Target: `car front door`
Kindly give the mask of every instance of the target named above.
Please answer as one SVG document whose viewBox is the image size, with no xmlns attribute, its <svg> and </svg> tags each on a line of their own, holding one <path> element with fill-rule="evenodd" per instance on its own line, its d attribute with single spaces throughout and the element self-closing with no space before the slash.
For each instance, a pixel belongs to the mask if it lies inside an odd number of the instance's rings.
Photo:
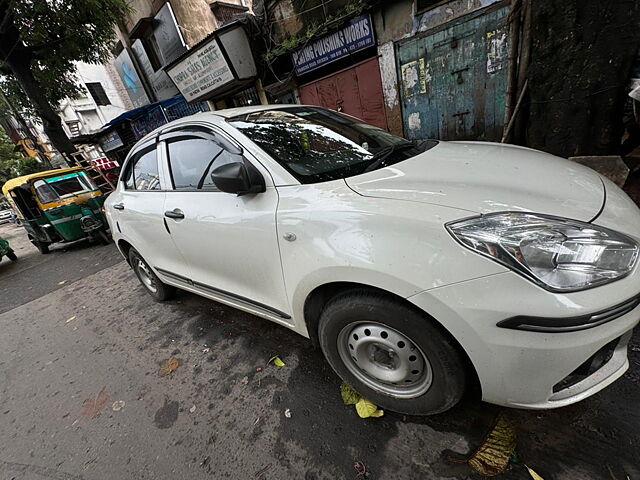
<svg viewBox="0 0 640 480">
<path fill-rule="evenodd" d="M 240 196 L 219 191 L 211 180 L 211 172 L 220 165 L 233 162 L 249 162 L 238 145 L 220 131 L 191 126 L 161 136 L 161 140 L 166 146 L 167 169 L 171 185 L 165 199 L 165 215 L 172 238 L 189 265 L 193 287 L 211 298 L 234 305 L 283 323 L 289 323 L 290 311 L 285 290 L 276 229 L 277 192 L 267 171 L 254 160 L 252 164 L 261 171 L 267 186 L 265 192 Z"/>
<path fill-rule="evenodd" d="M 135 152 L 127 163 L 119 187 L 113 194 L 111 213 L 113 217 L 112 224 L 119 232 L 142 256 L 153 268 L 171 271 L 182 276 L 190 275 L 187 263 L 181 256 L 172 239 L 165 225 L 164 206 L 166 193 L 164 184 L 165 179 L 161 178 L 160 169 L 162 149 L 155 140 L 144 145 Z"/>
</svg>

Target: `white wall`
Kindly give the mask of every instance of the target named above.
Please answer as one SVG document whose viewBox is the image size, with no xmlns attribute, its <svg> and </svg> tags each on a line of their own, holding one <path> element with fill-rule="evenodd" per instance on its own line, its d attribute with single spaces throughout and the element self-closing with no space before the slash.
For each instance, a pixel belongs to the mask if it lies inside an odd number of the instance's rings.
<svg viewBox="0 0 640 480">
<path fill-rule="evenodd" d="M 98 106 L 99 114 L 104 118 L 105 124 L 125 111 L 126 111 L 124 100 L 121 98 L 118 86 L 116 86 L 104 65 L 96 65 L 79 62 L 77 65 L 79 80 L 84 84 L 86 83 L 97 82 L 101 83 L 112 105 Z"/>
<path fill-rule="evenodd" d="M 59 105 L 59 114 L 63 121 L 63 126 L 69 136 L 70 132 L 66 122 L 80 122 L 80 134 L 86 134 L 98 130 L 104 125 L 129 109 L 128 98 L 123 98 L 122 85 L 116 85 L 112 76 L 105 65 L 97 65 L 78 62 L 76 64 L 78 81 L 84 92 L 79 98 L 73 99 L 67 98 Z M 101 84 L 111 105 L 97 105 L 85 87 L 85 83 L 97 83 Z"/>
</svg>

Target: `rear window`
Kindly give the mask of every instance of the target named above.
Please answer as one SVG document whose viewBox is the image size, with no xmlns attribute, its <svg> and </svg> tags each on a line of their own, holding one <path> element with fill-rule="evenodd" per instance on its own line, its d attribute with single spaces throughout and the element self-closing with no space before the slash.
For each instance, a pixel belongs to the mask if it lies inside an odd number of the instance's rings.
<svg viewBox="0 0 640 480">
<path fill-rule="evenodd" d="M 130 161 L 123 178 L 126 190 L 137 190 L 141 191 L 154 190 L 161 190 L 158 164 L 155 146 L 136 154 Z"/>
</svg>

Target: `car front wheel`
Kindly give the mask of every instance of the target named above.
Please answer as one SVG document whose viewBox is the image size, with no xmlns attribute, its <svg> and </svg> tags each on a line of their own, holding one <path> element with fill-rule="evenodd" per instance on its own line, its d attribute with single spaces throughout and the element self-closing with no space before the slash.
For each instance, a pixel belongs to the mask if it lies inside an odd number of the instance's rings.
<svg viewBox="0 0 640 480">
<path fill-rule="evenodd" d="M 363 291 L 354 291 L 336 297 L 325 306 L 320 318 L 319 337 L 321 347 L 328 361 L 339 376 L 366 398 L 381 407 L 401 413 L 417 415 L 431 415 L 450 409 L 459 401 L 464 392 L 466 381 L 466 372 L 463 358 L 453 341 L 427 317 L 409 306 L 380 294 Z"/>
<path fill-rule="evenodd" d="M 175 293 L 175 287 L 166 284 L 161 281 L 141 256 L 135 249 L 131 248 L 129 252 L 129 256 L 130 264 L 139 280 L 147 292 L 157 301 L 162 301 L 170 299 Z"/>
</svg>

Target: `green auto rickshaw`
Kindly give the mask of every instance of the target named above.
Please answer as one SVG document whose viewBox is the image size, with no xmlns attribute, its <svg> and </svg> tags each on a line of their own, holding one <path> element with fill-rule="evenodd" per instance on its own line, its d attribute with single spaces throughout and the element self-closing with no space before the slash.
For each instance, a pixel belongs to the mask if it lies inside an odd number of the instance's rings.
<svg viewBox="0 0 640 480">
<path fill-rule="evenodd" d="M 8 258 L 12 261 L 16 261 L 18 259 L 15 253 L 11 248 L 7 240 L 6 240 L 1 237 L 0 238 L 0 261 L 3 259 L 1 258 L 5 256 Z"/>
<path fill-rule="evenodd" d="M 104 243 L 109 243 L 108 225 L 101 209 L 105 198 L 100 189 L 95 186 L 87 174 L 79 167 L 40 172 L 12 179 L 5 183 L 2 189 L 3 194 L 12 205 L 17 215 L 18 223 L 25 228 L 32 243 L 42 253 L 48 253 L 50 244 L 60 242 L 70 242 L 84 238 L 97 239 Z"/>
</svg>

